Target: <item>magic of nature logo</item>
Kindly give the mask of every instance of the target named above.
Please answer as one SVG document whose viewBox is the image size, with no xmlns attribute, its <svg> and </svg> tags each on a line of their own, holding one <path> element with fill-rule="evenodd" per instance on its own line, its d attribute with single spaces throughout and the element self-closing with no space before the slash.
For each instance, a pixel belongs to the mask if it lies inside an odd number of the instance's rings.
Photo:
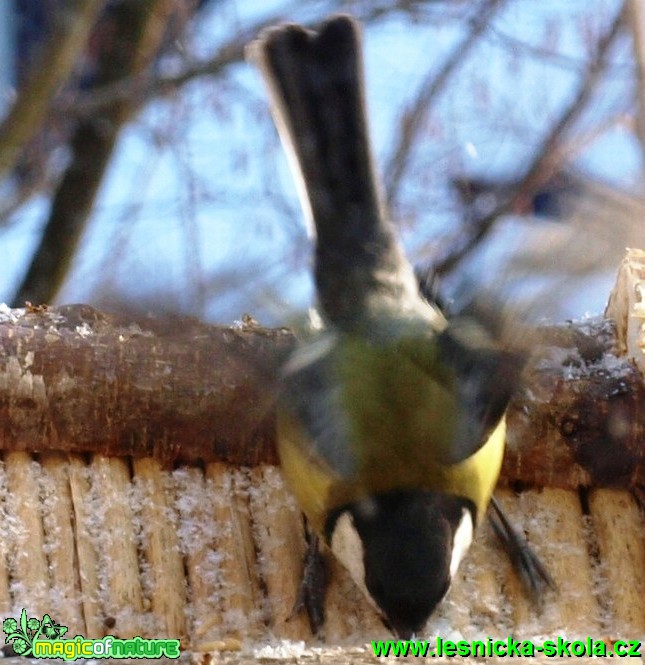
<svg viewBox="0 0 645 665">
<path fill-rule="evenodd" d="M 42 619 L 27 618 L 27 611 L 23 607 L 19 619 L 10 617 L 3 620 L 2 627 L 6 636 L 5 643 L 10 645 L 16 655 L 37 658 L 58 658 L 66 660 L 75 660 L 81 658 L 180 658 L 180 641 L 176 639 L 147 639 L 137 636 L 127 639 L 121 639 L 111 635 L 96 639 L 88 639 L 81 635 L 65 638 L 69 627 L 55 622 L 49 614 L 45 614 Z"/>
</svg>

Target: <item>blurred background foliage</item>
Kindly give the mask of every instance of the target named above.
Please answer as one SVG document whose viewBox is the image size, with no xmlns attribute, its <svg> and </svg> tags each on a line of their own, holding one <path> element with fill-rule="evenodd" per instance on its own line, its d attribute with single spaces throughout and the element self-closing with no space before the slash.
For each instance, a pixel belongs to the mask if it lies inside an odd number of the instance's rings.
<svg viewBox="0 0 645 665">
<path fill-rule="evenodd" d="M 15 305 L 83 301 L 108 310 L 189 314 L 227 324 L 247 313 L 269 326 L 284 323 L 311 303 L 310 246 L 294 188 L 258 76 L 244 58 L 244 46 L 267 25 L 286 20 L 314 24 L 332 12 L 348 12 L 363 22 L 369 111 L 376 156 L 391 214 L 412 259 L 449 286 L 457 274 L 473 283 L 508 283 L 537 284 L 559 296 L 559 284 L 575 275 L 574 297 L 563 298 L 557 314 L 566 317 L 601 311 L 625 246 L 645 246 L 642 216 L 645 145 L 645 0 L 373 0 L 297 2 L 286 0 L 5 0 L 0 7 L 0 299 Z"/>
</svg>

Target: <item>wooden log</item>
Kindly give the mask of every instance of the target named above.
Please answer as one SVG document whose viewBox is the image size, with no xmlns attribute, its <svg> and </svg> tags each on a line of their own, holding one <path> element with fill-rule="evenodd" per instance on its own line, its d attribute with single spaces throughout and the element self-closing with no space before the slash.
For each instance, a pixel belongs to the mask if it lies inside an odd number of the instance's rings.
<svg viewBox="0 0 645 665">
<path fill-rule="evenodd" d="M 177 461 L 196 462 L 226 461 L 243 466 L 277 462 L 274 437 L 274 408 L 279 386 L 279 368 L 294 344 L 294 337 L 285 330 L 267 330 L 251 324 L 235 328 L 207 326 L 188 319 L 125 324 L 86 306 L 69 306 L 38 312 L 13 311 L 0 326 L 0 448 L 7 450 L 97 452 L 105 456 L 152 457 L 169 466 Z M 645 384 L 632 360 L 615 356 L 617 343 L 611 323 L 544 330 L 544 345 L 536 350 L 522 387 L 508 409 L 508 448 L 502 472 L 502 483 L 573 488 L 593 485 L 626 487 L 645 484 L 645 449 L 639 444 L 645 435 Z M 598 348 L 602 348 L 599 358 L 591 357 Z"/>
<path fill-rule="evenodd" d="M 628 249 L 618 272 L 616 283 L 610 295 L 605 315 L 616 323 L 620 355 L 627 356 L 634 360 L 642 375 L 645 375 L 645 249 Z"/>
<path fill-rule="evenodd" d="M 256 326 L 232 327 L 207 326 L 189 318 L 165 320 L 148 319 L 125 323 L 81 304 L 40 311 L 10 310 L 0 320 L 0 449 L 30 451 L 97 452 L 105 456 L 153 457 L 168 465 L 177 461 L 223 460 L 239 463 L 275 462 L 272 409 L 275 399 L 278 369 L 293 345 L 293 336 L 286 330 L 267 330 Z"/>
<path fill-rule="evenodd" d="M 511 401 L 507 413 L 507 443 L 500 482 L 506 485 L 546 486 L 573 489 L 583 486 L 608 486 L 627 487 L 645 484 L 645 449 L 641 443 L 645 435 L 645 381 L 630 359 L 616 357 L 610 348 L 595 363 L 584 362 L 576 346 L 569 348 L 547 346 L 536 351 L 526 370 L 521 388 Z M 615 340 L 609 322 L 602 322 L 588 330 L 595 339 L 610 338 L 604 343 L 610 346 Z"/>
</svg>

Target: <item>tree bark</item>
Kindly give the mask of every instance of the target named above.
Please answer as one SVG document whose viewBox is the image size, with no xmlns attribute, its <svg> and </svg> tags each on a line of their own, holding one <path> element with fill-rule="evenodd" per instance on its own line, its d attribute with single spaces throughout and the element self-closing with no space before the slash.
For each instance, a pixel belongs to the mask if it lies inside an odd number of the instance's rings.
<svg viewBox="0 0 645 665">
<path fill-rule="evenodd" d="M 70 141 L 71 159 L 53 198 L 48 218 L 26 274 L 13 300 L 13 305 L 18 307 L 30 301 L 36 304 L 52 302 L 64 280 L 93 207 L 98 190 L 112 155 L 120 131 L 143 99 L 133 94 L 105 107 L 90 117 L 83 117 L 75 127 Z M 142 87 L 150 64 L 161 45 L 171 8 L 169 0 L 137 0 L 137 2 L 117 4 L 110 13 L 112 39 L 104 39 L 97 59 L 97 72 L 93 87 L 100 87 L 129 76 L 140 80 Z"/>
<path fill-rule="evenodd" d="M 41 58 L 30 74 L 27 83 L 20 92 L 9 113 L 0 126 L 0 179 L 13 167 L 22 148 L 41 127 L 45 119 L 52 98 L 69 76 L 74 66 L 100 11 L 104 4 L 104 0 L 68 0 L 60 5 L 57 28 Z"/>
<path fill-rule="evenodd" d="M 279 368 L 294 345 L 294 336 L 286 329 L 269 330 L 250 324 L 234 328 L 208 326 L 187 318 L 125 322 L 82 304 L 49 309 L 6 310 L 0 321 L 0 444 L 1 450 L 95 452 L 107 456 L 153 457 L 165 463 L 225 461 L 243 466 L 277 462 L 274 441 L 274 409 L 279 383 Z M 616 357 L 615 325 L 606 321 L 589 329 L 563 328 L 550 332 L 548 345 L 538 349 L 525 374 L 525 382 L 508 411 L 508 442 L 501 482 L 507 485 L 564 487 L 645 485 L 645 449 L 641 444 L 645 430 L 645 384 L 631 359 Z M 590 338 L 606 348 L 602 358 L 589 361 L 578 340 Z"/>
<path fill-rule="evenodd" d="M 83 452 L 95 452 L 108 456 L 154 457 L 169 465 L 179 461 L 202 461 L 223 460 L 244 465 L 276 461 L 273 443 L 273 407 L 279 367 L 294 342 L 291 334 L 284 330 L 268 330 L 254 327 L 226 328 L 204 325 L 192 319 L 147 320 L 127 324 L 82 304 L 49 309 L 11 310 L 0 327 L 0 448 L 5 450 Z"/>
</svg>

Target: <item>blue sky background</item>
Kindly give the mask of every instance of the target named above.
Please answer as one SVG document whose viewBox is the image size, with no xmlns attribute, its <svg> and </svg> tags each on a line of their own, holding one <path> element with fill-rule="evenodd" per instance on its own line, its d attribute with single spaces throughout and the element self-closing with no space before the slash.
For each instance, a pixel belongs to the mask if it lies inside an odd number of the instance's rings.
<svg viewBox="0 0 645 665">
<path fill-rule="evenodd" d="M 311 302 L 308 243 L 286 162 L 269 118 L 266 100 L 257 72 L 242 62 L 218 80 L 197 79 L 173 97 L 152 102 L 123 133 L 81 247 L 59 301 L 106 304 L 125 295 L 145 309 L 170 309 L 228 323 L 248 311 L 268 325 L 284 322 Z M 612 19 L 621 4 L 615 0 L 511 0 L 500 13 L 432 110 L 397 201 L 395 213 L 407 250 L 414 259 L 423 258 L 437 238 L 453 229 L 459 214 L 447 183 L 453 174 L 520 176 L 553 120 L 571 95 L 595 38 Z M 427 11 L 434 19 L 415 22 L 405 12 L 393 13 L 367 27 L 365 38 L 368 104 L 377 160 L 381 167 L 390 155 L 399 117 L 428 71 L 438 68 L 469 26 L 456 19 L 462 4 L 438 3 Z M 606 125 L 602 135 L 589 143 L 574 160 L 577 167 L 620 186 L 637 186 L 641 179 L 641 155 L 632 134 L 618 119 L 633 111 L 631 43 L 625 35 L 611 54 L 612 66 L 577 131 L 582 136 Z M 208 58 L 232 32 L 280 9 L 293 20 L 319 18 L 326 3 L 243 2 L 227 0 L 209 8 L 195 28 L 195 38 L 187 41 L 189 58 Z M 36 199 L 19 211 L 7 227 L 0 229 L 4 260 L 0 261 L 0 299 L 11 299 L 47 213 L 47 199 Z M 600 310 L 608 293 L 604 285 L 593 284 L 593 297 L 576 302 L 571 315 Z M 169 71 L 182 68 L 182 62 L 164 62 Z M 361 11 L 368 3 L 352 3 Z"/>
</svg>

